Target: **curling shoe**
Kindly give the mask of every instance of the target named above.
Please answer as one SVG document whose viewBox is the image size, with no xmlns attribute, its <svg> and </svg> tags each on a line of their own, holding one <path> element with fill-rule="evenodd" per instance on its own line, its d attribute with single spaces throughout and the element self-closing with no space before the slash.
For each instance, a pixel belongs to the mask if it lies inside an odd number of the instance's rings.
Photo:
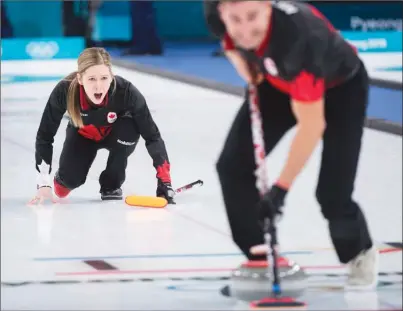
<svg viewBox="0 0 403 311">
<path fill-rule="evenodd" d="M 123 198 L 123 194 L 121 189 L 120 188 L 113 190 L 101 189 L 100 194 L 101 192 L 101 199 L 104 200 L 122 200 Z"/>
<path fill-rule="evenodd" d="M 348 276 L 347 283 L 345 287 L 346 290 L 354 290 L 359 291 L 372 290 L 376 289 L 378 281 L 378 270 L 379 254 L 377 249 L 374 245 L 371 248 L 363 251 L 348 263 Z"/>
</svg>

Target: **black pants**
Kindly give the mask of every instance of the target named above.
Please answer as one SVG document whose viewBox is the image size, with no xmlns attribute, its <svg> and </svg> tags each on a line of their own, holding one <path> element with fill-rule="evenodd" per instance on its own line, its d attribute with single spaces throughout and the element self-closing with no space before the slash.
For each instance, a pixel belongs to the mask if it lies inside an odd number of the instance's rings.
<svg viewBox="0 0 403 311">
<path fill-rule="evenodd" d="M 368 76 L 363 64 L 360 70 L 353 78 L 341 85 L 327 91 L 325 112 L 327 127 L 324 134 L 323 141 L 322 161 L 316 194 L 323 215 L 329 224 L 330 235 L 340 261 L 345 264 L 363 250 L 371 247 L 372 243 L 364 216 L 357 203 L 353 201 L 352 196 L 360 150 L 367 104 L 368 88 Z M 256 178 L 254 172 L 256 167 L 254 157 L 248 104 L 247 100 L 240 109 L 232 126 L 217 164 L 217 169 L 222 189 L 223 197 L 234 241 L 246 256 L 251 260 L 265 259 L 263 257 L 250 254 L 249 247 L 264 243 L 263 231 L 258 224 L 256 204 L 260 197 L 255 185 Z M 268 155 L 285 133 L 297 123 L 291 109 L 289 97 L 277 90 L 267 83 L 263 83 L 259 88 L 266 151 Z"/>
<path fill-rule="evenodd" d="M 101 190 L 114 190 L 121 187 L 126 177 L 125 173 L 127 165 L 128 158 L 134 151 L 140 136 L 135 126 L 134 121 L 130 118 L 124 117 L 118 119 L 113 125 L 112 131 L 103 141 L 97 142 L 86 138 L 79 134 L 76 129 L 69 125 L 66 130 L 66 137 L 59 162 L 59 168 L 57 173 L 63 185 L 72 190 L 84 184 L 86 180 L 89 170 L 96 156 L 98 150 L 105 149 L 109 150 L 109 155 L 105 169 L 101 174 L 99 179 Z"/>
</svg>

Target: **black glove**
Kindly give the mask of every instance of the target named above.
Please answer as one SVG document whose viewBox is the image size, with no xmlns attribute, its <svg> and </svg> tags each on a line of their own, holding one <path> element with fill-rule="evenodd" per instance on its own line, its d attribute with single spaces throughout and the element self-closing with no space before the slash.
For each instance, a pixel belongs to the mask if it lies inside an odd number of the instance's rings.
<svg viewBox="0 0 403 311">
<path fill-rule="evenodd" d="M 174 198 L 175 193 L 171 185 L 171 183 L 167 182 L 162 182 L 159 178 L 158 180 L 158 184 L 156 192 L 156 194 L 158 197 L 162 197 L 166 199 L 168 202 L 168 204 L 176 204 L 173 198 Z"/>
<path fill-rule="evenodd" d="M 287 194 L 287 190 L 275 185 L 265 194 L 259 203 L 259 220 L 264 223 L 264 220 L 268 218 L 272 220 L 276 217 L 282 215 L 282 208 L 284 204 L 284 200 Z"/>
</svg>

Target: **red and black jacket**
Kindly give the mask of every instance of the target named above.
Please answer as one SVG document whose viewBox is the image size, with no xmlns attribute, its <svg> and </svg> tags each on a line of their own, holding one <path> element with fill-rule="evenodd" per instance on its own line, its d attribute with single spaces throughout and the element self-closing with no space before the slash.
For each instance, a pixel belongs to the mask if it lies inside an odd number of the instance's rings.
<svg viewBox="0 0 403 311">
<path fill-rule="evenodd" d="M 111 131 L 114 123 L 111 123 L 106 116 L 111 116 L 111 114 L 116 114 L 115 118 L 122 116 L 128 116 L 132 118 L 141 136 L 145 141 L 147 150 L 153 160 L 153 165 L 157 172 L 157 177 L 164 182 L 171 182 L 170 173 L 170 164 L 165 145 L 159 130 L 152 117 L 145 99 L 139 90 L 129 81 L 119 76 L 115 76 L 115 80 L 112 84 L 104 101 L 101 106 L 94 106 L 88 100 L 82 87 L 78 94 L 80 102 L 81 114 L 84 123 L 84 127 L 80 129 L 76 128 L 80 135 L 100 143 Z M 60 125 L 62 119 L 67 110 L 67 93 L 70 82 L 62 79 L 56 86 L 51 93 L 44 109 L 40 124 L 37 132 L 35 148 L 36 147 L 35 155 L 36 169 L 39 171 L 38 167 L 43 160 L 52 167 L 53 147 L 54 138 Z M 68 126 L 73 126 L 70 121 Z"/>
<path fill-rule="evenodd" d="M 289 94 L 291 98 L 303 102 L 311 102 L 323 97 L 326 90 L 349 79 L 357 73 L 361 63 L 355 49 L 338 33 L 327 19 L 314 7 L 305 3 L 294 1 L 284 1 L 272 2 L 272 11 L 265 39 L 255 51 L 248 51 L 237 46 L 227 32 L 225 26 L 221 20 L 217 9 L 218 1 L 204 1 L 205 17 L 211 31 L 223 41 L 225 50 L 237 50 L 248 62 L 256 64 L 261 70 L 272 85 L 283 92 Z"/>
<path fill-rule="evenodd" d="M 102 125 L 97 126 L 90 123 L 86 124 L 85 120 L 88 119 L 89 114 L 92 114 L 93 110 L 98 110 L 101 108 L 106 108 L 108 105 L 108 100 L 109 94 L 106 95 L 103 101 L 100 105 L 96 106 L 92 105 L 88 99 L 82 86 L 79 86 L 79 94 L 81 110 L 81 116 L 85 125 L 77 131 L 81 134 L 81 135 L 89 139 L 94 140 L 98 142 L 102 140 L 111 132 L 112 128 L 112 124 Z M 109 111 L 113 114 L 115 112 Z M 108 119 L 102 118 L 106 121 Z"/>
</svg>

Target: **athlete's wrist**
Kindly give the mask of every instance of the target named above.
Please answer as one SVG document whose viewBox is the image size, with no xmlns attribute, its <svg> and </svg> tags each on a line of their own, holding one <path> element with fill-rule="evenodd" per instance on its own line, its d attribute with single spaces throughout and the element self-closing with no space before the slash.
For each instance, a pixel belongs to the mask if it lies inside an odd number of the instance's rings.
<svg viewBox="0 0 403 311">
<path fill-rule="evenodd" d="M 50 174 L 38 173 L 36 178 L 36 182 L 37 186 L 38 189 L 44 187 L 51 187 L 51 178 Z"/>
<path fill-rule="evenodd" d="M 290 189 L 291 185 L 291 184 L 283 180 L 280 179 L 276 181 L 274 185 L 275 186 L 278 188 L 283 189 L 281 190 L 288 191 Z"/>
</svg>

